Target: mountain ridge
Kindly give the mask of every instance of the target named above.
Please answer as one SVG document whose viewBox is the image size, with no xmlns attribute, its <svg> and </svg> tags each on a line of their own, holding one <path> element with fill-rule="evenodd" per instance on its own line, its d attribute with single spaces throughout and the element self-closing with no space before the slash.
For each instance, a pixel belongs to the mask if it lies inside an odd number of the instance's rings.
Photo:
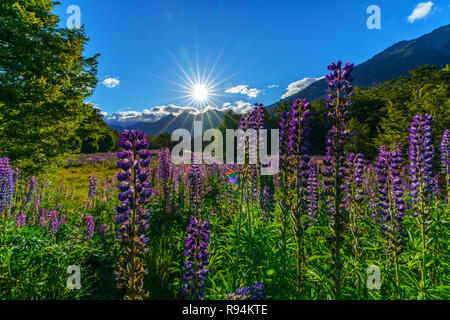
<svg viewBox="0 0 450 320">
<path fill-rule="evenodd" d="M 401 76 L 407 76 L 409 71 L 414 69 L 421 65 L 433 65 L 439 68 L 443 68 L 446 64 L 450 63 L 450 24 L 435 29 L 431 32 L 411 40 L 403 40 L 396 43 L 376 54 L 371 58 L 360 64 L 355 67 L 352 75 L 356 79 L 352 84 L 362 87 L 368 87 L 391 79 L 395 79 Z M 309 86 L 295 94 L 266 107 L 269 109 L 275 108 L 277 104 L 283 101 L 291 101 L 298 98 L 306 98 L 312 101 L 325 95 L 327 85 L 325 79 L 323 79 L 313 83 Z"/>
</svg>

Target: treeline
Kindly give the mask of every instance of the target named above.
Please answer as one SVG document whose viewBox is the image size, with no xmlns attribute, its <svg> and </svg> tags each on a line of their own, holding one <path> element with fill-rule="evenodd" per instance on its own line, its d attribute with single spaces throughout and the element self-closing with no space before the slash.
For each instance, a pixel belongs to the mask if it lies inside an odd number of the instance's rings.
<svg viewBox="0 0 450 320">
<path fill-rule="evenodd" d="M 408 127 L 414 115 L 421 114 L 430 114 L 434 117 L 433 132 L 435 147 L 437 149 L 443 132 L 450 125 L 450 65 L 443 69 L 430 66 L 422 66 L 409 72 L 409 76 L 387 81 L 382 84 L 378 84 L 368 89 L 356 87 L 352 100 L 353 104 L 351 108 L 353 117 L 347 124 L 347 128 L 351 130 L 354 134 L 347 151 L 357 153 L 363 153 L 369 158 L 374 159 L 378 151 L 378 147 L 382 145 L 389 145 L 399 141 L 405 151 L 408 144 Z M 312 112 L 312 154 L 325 154 L 325 139 L 328 128 L 325 122 L 325 102 L 322 98 L 311 102 Z M 281 112 L 290 108 L 292 102 L 284 101 L 277 105 L 275 112 L 275 119 L 278 123 Z"/>
<path fill-rule="evenodd" d="M 84 101 L 91 96 L 98 82 L 97 76 L 98 54 L 88 58 L 83 55 L 88 40 L 84 29 L 69 29 L 59 27 L 60 19 L 52 12 L 57 3 L 50 0 L 1 0 L 0 5 L 0 156 L 10 158 L 14 166 L 29 174 L 45 170 L 63 161 L 72 153 L 106 151 L 112 150 L 115 146 L 118 134 L 107 127 L 97 109 Z"/>
</svg>

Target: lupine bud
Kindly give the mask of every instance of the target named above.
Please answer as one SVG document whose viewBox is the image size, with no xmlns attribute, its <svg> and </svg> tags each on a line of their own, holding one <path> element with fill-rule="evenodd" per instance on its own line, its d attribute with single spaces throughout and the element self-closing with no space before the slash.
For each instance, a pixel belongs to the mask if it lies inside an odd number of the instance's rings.
<svg viewBox="0 0 450 320">
<path fill-rule="evenodd" d="M 95 226 L 94 221 L 92 216 L 87 216 L 85 217 L 86 227 L 86 239 L 90 239 L 93 237 Z"/>
</svg>

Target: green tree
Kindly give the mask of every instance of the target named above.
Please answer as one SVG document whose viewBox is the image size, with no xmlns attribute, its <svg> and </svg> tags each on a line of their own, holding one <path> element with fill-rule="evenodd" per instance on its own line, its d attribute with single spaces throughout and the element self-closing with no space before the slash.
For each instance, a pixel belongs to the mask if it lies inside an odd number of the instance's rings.
<svg viewBox="0 0 450 320">
<path fill-rule="evenodd" d="M 88 39 L 83 28 L 70 30 L 58 27 L 59 19 L 52 11 L 57 3 L 50 0 L 1 0 L 0 5 L 0 155 L 8 157 L 24 171 L 29 173 L 41 170 L 69 153 L 79 150 L 80 145 L 74 142 L 74 137 L 80 125 L 92 111 L 92 106 L 83 102 L 92 94 L 97 82 L 97 55 L 87 58 L 82 55 Z"/>
</svg>

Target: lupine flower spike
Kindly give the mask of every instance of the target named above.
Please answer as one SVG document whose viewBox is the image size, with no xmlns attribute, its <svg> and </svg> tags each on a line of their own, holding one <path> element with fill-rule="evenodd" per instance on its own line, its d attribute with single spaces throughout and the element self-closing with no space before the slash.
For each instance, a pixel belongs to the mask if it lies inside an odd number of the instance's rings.
<svg viewBox="0 0 450 320">
<path fill-rule="evenodd" d="M 123 248 L 123 253 L 121 257 L 119 269 L 116 273 L 116 278 L 118 281 L 118 287 L 126 290 L 125 299 L 129 299 L 133 300 L 148 297 L 143 285 L 143 278 L 146 273 L 142 259 L 143 254 L 149 250 L 146 247 L 148 239 L 145 232 L 149 229 L 148 220 L 150 213 L 144 206 L 147 204 L 152 193 L 151 184 L 149 180 L 150 153 L 148 149 L 149 144 L 146 139 L 146 135 L 142 132 L 133 130 L 129 131 L 125 130 L 120 137 L 119 146 L 124 150 L 118 153 L 119 160 L 117 165 L 123 170 L 116 175 L 120 183 L 118 187 L 120 191 L 118 197 L 121 203 L 116 209 L 117 213 L 116 222 L 118 225 L 116 235 Z"/>
</svg>

